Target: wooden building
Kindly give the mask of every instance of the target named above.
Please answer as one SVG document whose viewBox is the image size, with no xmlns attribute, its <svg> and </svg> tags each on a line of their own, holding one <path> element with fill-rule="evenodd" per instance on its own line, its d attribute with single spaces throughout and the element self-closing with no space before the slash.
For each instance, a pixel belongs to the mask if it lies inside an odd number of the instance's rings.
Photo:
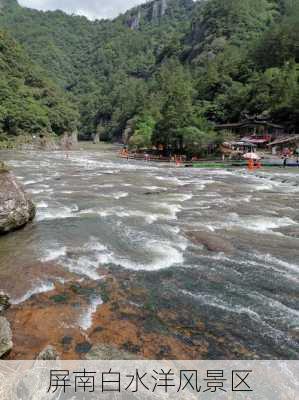
<svg viewBox="0 0 299 400">
<path fill-rule="evenodd" d="M 272 150 L 272 154 L 280 154 L 291 155 L 289 154 L 298 155 L 299 157 L 299 135 L 290 135 L 282 137 L 281 137 L 268 144 L 268 145 Z"/>
<path fill-rule="evenodd" d="M 237 123 L 216 125 L 215 129 L 218 131 L 222 131 L 231 132 L 237 136 L 244 141 L 249 142 L 256 145 L 261 146 L 265 145 L 279 137 L 285 135 L 285 130 L 283 126 L 272 123 L 267 121 L 253 120 L 248 120 L 241 122 Z"/>
</svg>

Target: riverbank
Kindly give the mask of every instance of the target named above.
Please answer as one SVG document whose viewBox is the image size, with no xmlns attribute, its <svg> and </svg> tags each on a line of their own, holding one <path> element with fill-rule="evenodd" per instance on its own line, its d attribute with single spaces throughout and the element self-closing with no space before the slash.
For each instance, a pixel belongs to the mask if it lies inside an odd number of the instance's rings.
<svg viewBox="0 0 299 400">
<path fill-rule="evenodd" d="M 62 359 L 87 358 L 105 354 L 115 358 L 119 354 L 137 358 L 200 359 L 236 358 L 295 359 L 299 356 L 298 341 L 298 258 L 299 223 L 298 214 L 299 176 L 296 170 L 264 169 L 250 173 L 243 169 L 222 170 L 174 168 L 152 163 L 137 162 L 118 159 L 114 147 L 93 145 L 88 149 L 66 153 L 62 152 L 0 152 L 0 158 L 5 160 L 37 204 L 37 219 L 25 229 L 0 239 L 0 289 L 10 296 L 12 306 L 2 314 L 11 322 L 14 345 L 12 352 L 7 357 L 11 359 L 30 359 L 35 357 L 48 345 L 54 346 Z"/>
</svg>

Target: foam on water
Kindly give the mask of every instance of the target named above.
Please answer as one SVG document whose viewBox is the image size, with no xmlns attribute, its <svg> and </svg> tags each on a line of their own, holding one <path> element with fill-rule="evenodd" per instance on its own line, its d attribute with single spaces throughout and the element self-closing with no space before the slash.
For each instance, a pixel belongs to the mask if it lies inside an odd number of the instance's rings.
<svg viewBox="0 0 299 400">
<path fill-rule="evenodd" d="M 179 179 L 179 178 L 171 176 L 155 176 L 156 179 L 162 181 L 167 181 L 169 183 L 173 183 L 178 185 L 179 186 L 185 186 L 189 183 L 187 182 Z"/>
<path fill-rule="evenodd" d="M 38 211 L 36 219 L 38 221 L 54 220 L 72 218 L 77 217 L 79 208 L 76 204 L 71 206 L 67 206 L 54 208 L 39 208 Z"/>
<path fill-rule="evenodd" d="M 100 265 L 102 258 L 108 251 L 106 247 L 99 243 L 97 239 L 92 236 L 89 241 L 80 248 L 73 248 L 65 246 L 60 247 L 56 244 L 52 244 L 52 248 L 45 249 L 45 254 L 41 257 L 41 261 L 46 262 L 55 262 L 65 267 L 70 271 L 82 276 L 86 276 L 92 280 L 98 280 L 102 278 L 97 271 Z"/>
<path fill-rule="evenodd" d="M 44 189 L 30 189 L 26 191 L 30 192 L 28 193 L 35 194 L 40 194 L 44 192 Z"/>
<path fill-rule="evenodd" d="M 173 220 L 177 219 L 177 214 L 182 210 L 182 206 L 181 205 L 163 202 L 159 203 L 155 203 L 155 204 L 158 210 L 160 208 L 165 209 L 166 213 L 161 215 L 161 218 L 171 219 Z"/>
<path fill-rule="evenodd" d="M 122 207 L 115 207 L 104 209 L 91 208 L 89 209 L 82 210 L 77 214 L 84 215 L 93 214 L 98 215 L 103 218 L 115 216 L 119 218 L 141 218 L 145 220 L 147 224 L 152 224 L 159 220 L 177 220 L 177 213 L 181 211 L 182 206 L 169 203 L 157 203 L 157 208 L 159 208 L 160 213 L 154 213 L 149 211 L 137 210 L 138 209 L 132 210 Z"/>
<path fill-rule="evenodd" d="M 102 172 L 107 173 L 114 173 L 118 171 L 135 171 L 136 169 L 141 170 L 156 170 L 159 168 L 150 164 L 148 165 L 144 163 L 139 163 L 137 164 L 133 162 L 129 162 L 126 160 L 121 161 L 123 162 L 111 161 L 107 160 L 101 161 L 93 159 L 88 155 L 84 157 L 78 154 L 73 154 L 73 152 L 69 158 L 71 162 L 82 167 L 83 169 L 87 170 L 91 170 L 98 169 Z"/>
<path fill-rule="evenodd" d="M 50 205 L 46 202 L 44 201 L 40 201 L 42 202 L 37 203 L 36 207 L 39 208 L 48 208 L 49 206 Z"/>
<path fill-rule="evenodd" d="M 102 197 L 113 198 L 113 199 L 118 200 L 129 196 L 129 193 L 125 192 L 114 192 L 116 193 L 106 194 L 101 194 Z"/>
<path fill-rule="evenodd" d="M 160 186 L 156 186 L 152 185 L 154 186 L 143 186 L 142 188 L 146 190 L 153 191 L 161 191 L 159 190 L 167 191 L 167 188 L 164 188 Z"/>
<path fill-rule="evenodd" d="M 247 269 L 252 267 L 260 271 L 264 270 L 267 271 L 267 269 L 273 278 L 273 271 L 282 278 L 286 279 L 295 283 L 299 283 L 299 277 L 298 273 L 299 269 L 299 265 L 296 265 L 279 259 L 270 255 L 261 254 L 261 253 L 254 252 L 250 253 L 242 254 L 245 259 L 238 257 L 227 256 L 223 253 L 213 254 L 205 254 L 201 255 L 201 259 L 208 259 L 212 260 L 217 261 L 217 268 L 223 268 L 225 262 L 232 268 L 232 265 L 243 266 Z M 242 275 L 243 274 L 234 269 L 234 273 Z"/>
<path fill-rule="evenodd" d="M 253 305 L 249 307 L 245 307 L 235 301 L 234 303 L 229 302 L 217 296 L 212 295 L 208 294 L 195 294 L 185 290 L 181 290 L 182 293 L 187 296 L 190 296 L 200 303 L 205 306 L 222 310 L 227 313 L 235 314 L 240 315 L 244 314 L 257 323 L 257 327 L 263 330 L 263 333 L 278 342 L 281 340 L 285 340 L 291 342 L 293 341 L 285 337 L 285 333 L 279 329 L 271 325 L 267 320 L 267 315 L 260 315 Z"/>
<path fill-rule="evenodd" d="M 34 184 L 38 183 L 38 181 L 32 180 L 27 180 L 29 181 L 24 181 L 23 183 L 25 186 Z"/>
<path fill-rule="evenodd" d="M 131 258 L 122 257 L 114 254 L 106 255 L 102 261 L 113 264 L 118 265 L 126 269 L 133 270 L 138 270 L 155 271 L 163 269 L 167 269 L 177 265 L 181 265 L 184 261 L 184 257 L 182 251 L 176 248 L 170 243 L 165 241 L 163 242 L 153 240 L 148 242 L 144 244 L 145 251 L 152 253 L 152 261 L 148 262 L 139 262 Z"/>
<path fill-rule="evenodd" d="M 47 250 L 42 260 L 45 261 L 55 261 L 64 266 L 69 270 L 80 275 L 84 275 L 93 280 L 97 280 L 102 278 L 97 271 L 100 266 L 111 265 L 109 264 L 120 266 L 127 269 L 136 270 L 144 270 L 151 271 L 169 268 L 175 265 L 181 265 L 184 261 L 183 253 L 188 245 L 186 239 L 176 244 L 166 240 L 152 239 L 141 240 L 138 246 L 144 255 L 143 259 L 139 260 L 139 255 L 134 256 L 133 250 L 129 255 L 118 254 L 116 250 L 107 247 L 100 243 L 97 238 L 91 237 L 88 242 L 84 244 L 80 250 L 63 247 L 59 249 L 55 245 L 51 250 Z"/>
<path fill-rule="evenodd" d="M 93 316 L 96 312 L 99 306 L 103 304 L 103 302 L 101 298 L 99 297 L 94 297 L 93 299 L 92 297 L 90 304 L 88 308 L 84 313 L 81 318 L 79 322 L 79 326 L 85 331 L 89 329 L 92 325 L 93 320 Z"/>
<path fill-rule="evenodd" d="M 261 316 L 253 310 L 247 307 L 244 307 L 238 304 L 231 304 L 216 296 L 207 294 L 195 294 L 185 290 L 181 290 L 182 293 L 186 295 L 194 298 L 201 303 L 210 307 L 216 308 L 233 313 L 242 314 L 246 314 L 250 317 L 256 320 L 261 321 Z"/>
<path fill-rule="evenodd" d="M 296 222 L 287 217 L 285 218 L 281 218 L 277 217 L 273 218 L 269 217 L 257 217 L 256 219 L 252 218 L 252 219 L 247 218 L 240 223 L 239 222 L 236 224 L 242 227 L 247 227 L 247 229 L 262 232 L 272 231 L 274 229 L 282 227 L 286 227 L 292 225 L 296 225 Z"/>
<path fill-rule="evenodd" d="M 158 220 L 160 216 L 159 214 L 153 214 L 151 213 L 138 210 L 125 210 L 125 209 L 122 211 L 116 211 L 115 214 L 117 216 L 120 218 L 128 218 L 135 217 L 144 219 L 148 224 L 152 224 Z"/>
<path fill-rule="evenodd" d="M 269 315 L 268 318 L 277 320 L 278 319 L 286 320 L 290 322 L 292 326 L 299 326 L 299 311 L 295 309 L 289 307 L 282 303 L 282 302 L 257 292 L 252 292 L 247 294 L 248 297 L 251 298 L 260 305 L 261 308 L 271 309 L 273 316 Z"/>
<path fill-rule="evenodd" d="M 181 202 L 185 202 L 192 199 L 193 198 L 193 194 L 189 193 L 184 194 L 179 193 L 177 194 L 172 194 L 169 196 L 177 201 Z"/>
<path fill-rule="evenodd" d="M 30 290 L 23 296 L 19 298 L 15 299 L 12 299 L 11 302 L 13 304 L 19 304 L 24 302 L 29 299 L 34 295 L 44 293 L 49 292 L 55 289 L 55 287 L 53 283 L 51 282 L 41 282 L 37 283 L 37 286 Z"/>
<path fill-rule="evenodd" d="M 290 263 L 277 258 L 269 254 L 261 254 L 257 253 L 255 254 L 258 259 L 264 263 L 270 264 L 274 265 L 279 266 L 287 270 L 290 270 L 294 272 L 299 273 L 299 263 L 297 264 Z"/>
<path fill-rule="evenodd" d="M 208 225 L 214 229 L 226 229 L 241 228 L 245 230 L 249 230 L 264 233 L 269 233 L 279 235 L 281 233 L 273 231 L 275 229 L 295 225 L 298 223 L 287 217 L 265 216 L 259 216 L 259 215 L 247 217 L 248 216 L 241 217 L 236 213 L 230 213 L 224 221 L 220 221 L 215 223 L 212 222 Z"/>
<path fill-rule="evenodd" d="M 96 256 L 88 255 L 84 255 L 76 258 L 72 258 L 68 257 L 61 261 L 64 266 L 68 268 L 69 271 L 77 274 L 83 276 L 85 276 L 92 280 L 97 280 L 101 279 L 101 275 L 96 271 L 99 267 L 100 263 L 100 257 Z"/>
<path fill-rule="evenodd" d="M 42 256 L 41 261 L 44 262 L 48 262 L 55 261 L 66 255 L 66 252 L 67 250 L 65 246 L 61 247 L 57 247 L 59 246 L 57 245 L 53 247 L 53 248 L 45 250 L 45 254 Z"/>
</svg>

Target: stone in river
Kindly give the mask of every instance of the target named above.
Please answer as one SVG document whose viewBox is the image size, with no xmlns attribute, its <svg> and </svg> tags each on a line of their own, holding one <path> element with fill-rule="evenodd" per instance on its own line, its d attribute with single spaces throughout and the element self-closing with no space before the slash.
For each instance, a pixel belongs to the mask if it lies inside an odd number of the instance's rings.
<svg viewBox="0 0 299 400">
<path fill-rule="evenodd" d="M 0 293 L 0 314 L 3 311 L 7 310 L 10 306 L 11 305 L 10 302 L 9 296 L 6 295 L 2 293 Z"/>
<path fill-rule="evenodd" d="M 31 200 L 17 181 L 13 174 L 2 169 L 0 169 L 0 235 L 21 228 L 33 219 L 35 215 L 35 207 Z"/>
<path fill-rule="evenodd" d="M 97 345 L 94 345 L 90 351 L 86 354 L 86 359 L 91 360 L 137 360 L 140 358 L 135 354 L 134 354 L 121 350 L 120 350 L 113 346 L 105 344 L 101 344 Z"/>
<path fill-rule="evenodd" d="M 0 317 L 0 358 L 6 354 L 11 350 L 13 346 L 12 337 L 12 333 L 9 322 L 3 317 Z"/>
<path fill-rule="evenodd" d="M 89 342 L 85 341 L 85 342 L 78 343 L 75 348 L 76 353 L 81 354 L 85 354 L 89 352 L 91 350 L 92 346 Z"/>
<path fill-rule="evenodd" d="M 216 252 L 230 254 L 234 252 L 234 248 L 232 244 L 227 240 L 213 233 L 208 232 L 204 231 L 189 231 L 185 233 L 189 240 L 196 245 L 200 244 L 207 248 L 210 252 Z"/>
<path fill-rule="evenodd" d="M 46 361 L 58 360 L 59 358 L 58 352 L 56 350 L 53 346 L 48 346 L 38 355 L 37 360 Z"/>
</svg>

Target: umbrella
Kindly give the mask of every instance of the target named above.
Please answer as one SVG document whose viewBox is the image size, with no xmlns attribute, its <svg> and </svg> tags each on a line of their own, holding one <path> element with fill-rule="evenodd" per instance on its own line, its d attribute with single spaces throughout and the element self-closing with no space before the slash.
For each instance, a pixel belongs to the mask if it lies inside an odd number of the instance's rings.
<svg viewBox="0 0 299 400">
<path fill-rule="evenodd" d="M 260 160 L 262 158 L 256 153 L 251 152 L 244 154 L 243 158 L 244 157 L 246 159 L 256 160 Z"/>
</svg>

